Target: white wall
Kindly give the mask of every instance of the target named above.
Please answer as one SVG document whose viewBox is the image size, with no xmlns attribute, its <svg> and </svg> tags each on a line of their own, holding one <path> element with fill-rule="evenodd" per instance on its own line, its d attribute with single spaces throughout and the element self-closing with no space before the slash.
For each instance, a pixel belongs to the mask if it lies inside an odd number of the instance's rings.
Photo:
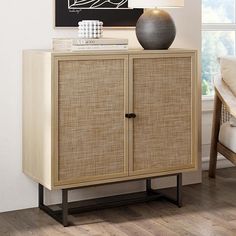
<svg viewBox="0 0 236 236">
<path fill-rule="evenodd" d="M 1 1 L 0 14 L 0 28 L 1 32 L 0 55 L 0 128 L 0 212 L 37 206 L 37 185 L 21 173 L 21 82 L 22 66 L 21 61 L 22 49 L 37 48 L 51 48 L 51 38 L 56 37 L 76 37 L 76 30 L 59 30 L 53 29 L 53 5 L 52 0 L 45 0 L 41 1 L 35 0 L 12 0 L 10 1 Z M 200 49 L 201 36 L 200 31 L 201 26 L 200 7 L 200 0 L 185 0 L 186 4 L 183 9 L 170 10 L 176 22 L 178 32 L 174 47 L 195 48 Z M 108 187 L 102 187 L 85 190 L 79 192 L 79 197 L 83 198 L 114 193 L 118 193 L 125 189 L 134 190 L 143 188 L 143 182 L 131 183 L 133 184 L 116 185 L 112 188 Z M 139 47 L 133 30 L 111 30 L 105 32 L 105 36 L 116 37 L 125 37 L 130 39 L 130 47 Z M 192 182 L 200 182 L 200 174 L 197 173 L 190 178 Z M 54 192 L 53 197 L 47 197 L 53 201 L 59 199 L 59 195 Z"/>
</svg>

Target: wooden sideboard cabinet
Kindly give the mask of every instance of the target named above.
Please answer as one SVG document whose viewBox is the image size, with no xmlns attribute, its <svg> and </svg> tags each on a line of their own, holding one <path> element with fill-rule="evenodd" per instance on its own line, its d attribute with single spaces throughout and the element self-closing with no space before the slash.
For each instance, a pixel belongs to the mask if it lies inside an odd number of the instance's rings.
<svg viewBox="0 0 236 236">
<path fill-rule="evenodd" d="M 65 189 L 155 177 L 195 170 L 198 168 L 199 138 L 199 130 L 200 84 L 197 74 L 197 52 L 193 50 L 172 49 L 164 51 L 153 51 L 135 50 L 112 52 L 88 52 L 83 53 L 55 52 L 39 50 L 28 50 L 23 52 L 23 172 L 48 189 Z"/>
</svg>

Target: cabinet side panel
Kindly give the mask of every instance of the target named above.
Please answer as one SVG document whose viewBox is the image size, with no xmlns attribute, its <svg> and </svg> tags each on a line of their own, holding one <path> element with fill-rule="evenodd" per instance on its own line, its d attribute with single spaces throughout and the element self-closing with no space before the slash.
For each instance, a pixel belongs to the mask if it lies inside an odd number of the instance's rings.
<svg viewBox="0 0 236 236">
<path fill-rule="evenodd" d="M 171 56 L 170 57 L 148 58 L 135 58 L 133 62 L 133 74 L 134 98 L 133 96 L 134 111 L 138 117 L 134 120 L 133 161 L 133 171 L 137 173 L 164 172 L 173 170 L 192 169 L 195 165 L 192 156 L 192 60 L 190 56 L 177 57 Z"/>
<path fill-rule="evenodd" d="M 48 53 L 25 51 L 23 54 L 23 172 L 37 182 L 50 189 L 51 189 L 51 55 Z"/>
</svg>

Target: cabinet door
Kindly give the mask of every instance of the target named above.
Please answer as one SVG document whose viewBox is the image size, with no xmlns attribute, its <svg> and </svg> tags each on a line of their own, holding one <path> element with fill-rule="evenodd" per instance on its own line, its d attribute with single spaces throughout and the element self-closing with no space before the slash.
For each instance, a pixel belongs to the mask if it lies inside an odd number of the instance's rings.
<svg viewBox="0 0 236 236">
<path fill-rule="evenodd" d="M 129 123 L 133 130 L 130 139 L 130 172 L 132 174 L 164 174 L 196 168 L 197 156 L 197 146 L 196 107 L 197 109 L 195 97 L 197 84 L 196 71 L 195 65 L 196 63 L 195 53 L 191 54 L 173 54 L 134 56 L 130 59 L 130 75 L 132 77 L 130 88 L 130 112 L 133 112 L 138 116 Z"/>
<path fill-rule="evenodd" d="M 128 110 L 127 98 L 128 68 L 128 56 L 85 56 L 75 57 L 69 56 L 57 59 L 55 65 L 55 70 L 57 74 L 57 82 L 56 108 L 57 124 L 55 149 L 56 162 L 55 179 L 56 185 L 66 184 L 70 185 L 120 177 L 128 175 L 127 154 L 127 127 L 128 123 L 125 119 L 125 114 Z"/>
</svg>

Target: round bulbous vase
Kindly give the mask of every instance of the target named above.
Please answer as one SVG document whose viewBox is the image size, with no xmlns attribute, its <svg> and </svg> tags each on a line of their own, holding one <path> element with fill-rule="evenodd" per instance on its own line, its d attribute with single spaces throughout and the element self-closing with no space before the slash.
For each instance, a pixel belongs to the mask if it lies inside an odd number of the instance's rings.
<svg viewBox="0 0 236 236">
<path fill-rule="evenodd" d="M 143 13 L 137 22 L 136 27 L 136 34 L 139 42 L 142 46 L 144 49 L 151 50 L 164 50 L 169 48 L 173 42 L 175 38 L 176 34 L 176 29 L 175 24 L 171 16 L 166 11 L 158 9 L 151 9 L 153 10 L 148 10 Z"/>
</svg>

